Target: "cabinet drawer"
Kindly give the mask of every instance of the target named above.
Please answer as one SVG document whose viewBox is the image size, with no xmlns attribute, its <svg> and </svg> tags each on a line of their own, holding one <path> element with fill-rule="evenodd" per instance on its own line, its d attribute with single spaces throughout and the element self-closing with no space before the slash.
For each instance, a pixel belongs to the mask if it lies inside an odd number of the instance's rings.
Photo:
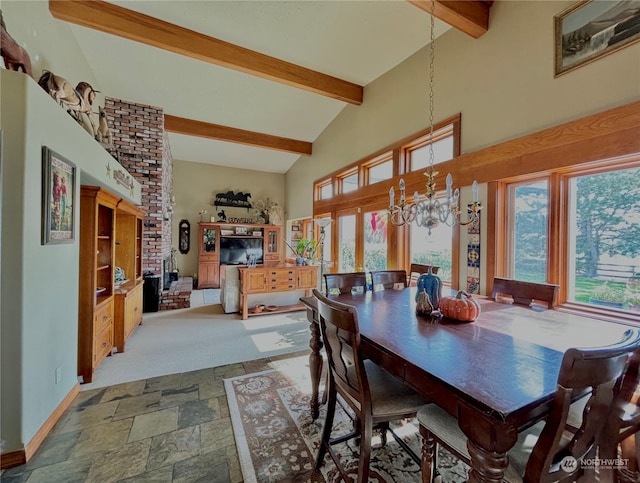
<svg viewBox="0 0 640 483">
<path fill-rule="evenodd" d="M 270 292 L 274 292 L 285 291 L 294 290 L 297 288 L 295 282 L 291 282 L 293 283 L 269 283 L 268 285 L 268 289 Z"/>
<path fill-rule="evenodd" d="M 96 333 L 102 331 L 107 325 L 112 327 L 113 309 L 113 301 L 108 301 L 110 302 L 106 304 L 97 309 L 94 316 L 94 330 Z"/>
<path fill-rule="evenodd" d="M 201 262 L 217 262 L 218 260 L 218 255 L 216 254 L 201 254 L 199 257 L 198 261 Z"/>
<path fill-rule="evenodd" d="M 103 330 L 96 334 L 94 341 L 93 361 L 95 367 L 112 351 L 113 343 L 113 329 L 112 325 L 107 325 Z"/>
</svg>

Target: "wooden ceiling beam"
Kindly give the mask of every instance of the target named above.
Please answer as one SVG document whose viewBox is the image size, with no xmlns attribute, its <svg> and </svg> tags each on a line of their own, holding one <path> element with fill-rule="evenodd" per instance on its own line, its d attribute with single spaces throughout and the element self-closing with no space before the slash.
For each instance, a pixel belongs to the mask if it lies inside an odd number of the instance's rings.
<svg viewBox="0 0 640 483">
<path fill-rule="evenodd" d="M 196 59 L 302 89 L 359 106 L 363 101 L 363 87 L 353 83 L 235 45 L 101 0 L 49 0 L 49 9 L 52 15 L 58 19 L 132 40 Z"/>
<path fill-rule="evenodd" d="M 303 141 L 234 128 L 165 114 L 164 117 L 164 127 L 166 131 L 190 136 L 194 136 L 230 142 L 287 152 L 300 155 L 309 156 L 312 154 L 312 143 Z"/>
<path fill-rule="evenodd" d="M 474 38 L 478 38 L 488 31 L 489 27 L 489 12 L 493 1 L 473 0 L 434 0 L 433 4 L 434 16 L 455 28 L 469 35 Z M 432 0 L 407 0 L 412 4 L 425 11 L 431 14 L 432 4 Z"/>
</svg>

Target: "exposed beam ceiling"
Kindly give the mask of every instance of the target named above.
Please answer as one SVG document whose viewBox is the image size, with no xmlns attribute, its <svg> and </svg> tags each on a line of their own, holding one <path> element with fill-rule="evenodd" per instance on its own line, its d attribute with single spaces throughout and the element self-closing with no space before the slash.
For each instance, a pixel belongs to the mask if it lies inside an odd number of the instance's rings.
<svg viewBox="0 0 640 483">
<path fill-rule="evenodd" d="M 434 16 L 474 38 L 478 38 L 488 31 L 489 27 L 489 11 L 493 1 L 479 1 L 434 0 L 433 5 L 431 0 L 407 0 L 412 4 L 425 11 L 431 14 L 432 6 Z"/>
<path fill-rule="evenodd" d="M 260 147 L 309 156 L 312 152 L 312 144 L 308 142 L 291 139 L 265 134 L 209 123 L 179 117 L 165 114 L 164 119 L 164 126 L 166 131 L 181 134 L 225 141 Z"/>
<path fill-rule="evenodd" d="M 200 60 L 313 92 L 356 105 L 360 105 L 363 100 L 363 87 L 347 81 L 318 72 L 217 39 L 101 0 L 49 0 L 49 10 L 55 18 L 146 44 Z"/>
</svg>

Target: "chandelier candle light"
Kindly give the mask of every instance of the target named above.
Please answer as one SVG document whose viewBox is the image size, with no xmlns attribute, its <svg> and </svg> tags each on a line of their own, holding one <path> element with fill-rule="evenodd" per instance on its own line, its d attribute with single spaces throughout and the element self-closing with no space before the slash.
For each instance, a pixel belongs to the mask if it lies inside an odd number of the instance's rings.
<svg viewBox="0 0 640 483">
<path fill-rule="evenodd" d="M 463 226 L 468 225 L 477 220 L 482 207 L 478 200 L 479 187 L 477 181 L 473 182 L 472 188 L 473 194 L 473 202 L 468 204 L 469 219 L 465 222 L 460 220 L 459 197 L 459 188 L 452 192 L 453 179 L 450 173 L 446 176 L 446 198 L 441 202 L 437 197 L 435 177 L 439 174 L 434 169 L 433 133 L 434 127 L 433 117 L 434 109 L 434 45 L 435 41 L 434 28 L 435 23 L 433 14 L 434 0 L 431 1 L 430 46 L 429 111 L 430 130 L 429 139 L 429 162 L 427 170 L 424 174 L 427 178 L 425 199 L 420 201 L 419 193 L 415 191 L 413 197 L 413 202 L 407 202 L 406 198 L 404 178 L 399 181 L 400 201 L 398 205 L 395 204 L 395 192 L 392 186 L 389 191 L 389 219 L 396 226 L 402 226 L 407 223 L 412 223 L 427 228 L 429 236 L 432 229 L 442 223 L 452 227 L 456 223 Z"/>
</svg>

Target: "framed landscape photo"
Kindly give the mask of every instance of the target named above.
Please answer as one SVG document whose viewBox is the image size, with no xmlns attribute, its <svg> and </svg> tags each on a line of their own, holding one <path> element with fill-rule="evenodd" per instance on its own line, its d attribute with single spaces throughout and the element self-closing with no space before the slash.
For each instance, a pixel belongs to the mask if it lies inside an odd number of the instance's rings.
<svg viewBox="0 0 640 483">
<path fill-rule="evenodd" d="M 76 202 L 75 197 L 76 167 L 73 163 L 46 147 L 43 147 L 42 152 L 43 177 L 42 182 L 42 244 L 69 243 L 74 242 L 74 226 Z"/>
<path fill-rule="evenodd" d="M 583 0 L 573 5 L 558 15 L 554 17 L 555 45 L 555 73 L 556 77 L 583 65 L 594 61 L 640 40 L 640 2 L 629 0 Z"/>
</svg>

